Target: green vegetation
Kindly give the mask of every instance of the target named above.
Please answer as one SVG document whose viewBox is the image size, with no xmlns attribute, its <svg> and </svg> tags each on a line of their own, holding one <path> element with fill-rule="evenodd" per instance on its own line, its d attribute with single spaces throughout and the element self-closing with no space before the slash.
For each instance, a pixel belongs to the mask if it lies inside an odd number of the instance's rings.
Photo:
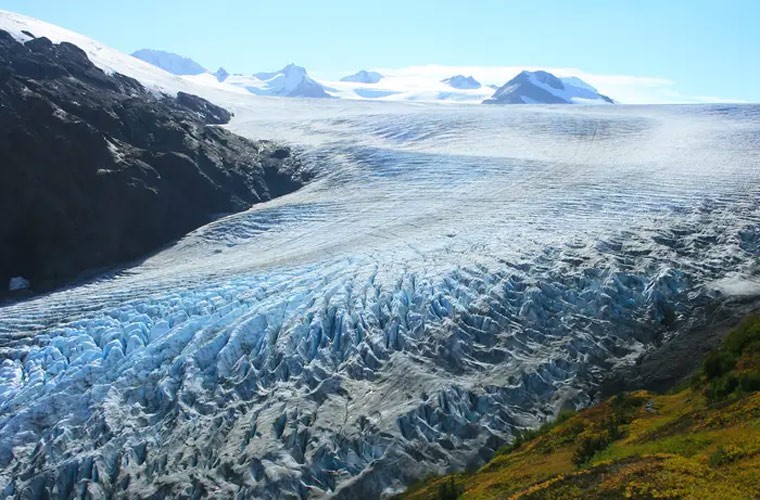
<svg viewBox="0 0 760 500">
<path fill-rule="evenodd" d="M 728 335 L 720 348 L 707 356 L 703 365 L 703 375 L 708 383 L 708 395 L 713 399 L 721 399 L 733 394 L 751 392 L 760 390 L 760 317 L 753 317 L 746 320 Z"/>
<path fill-rule="evenodd" d="M 760 490 L 760 315 L 748 319 L 727 335 L 721 347 L 707 356 L 700 372 L 692 382 L 666 394 L 655 394 L 644 391 L 616 396 L 603 403 L 576 413 L 565 412 L 556 420 L 536 430 L 519 433 L 511 444 L 501 449 L 489 463 L 476 472 L 428 479 L 401 496 L 408 499 L 622 499 L 626 498 L 715 499 L 758 499 Z"/>
<path fill-rule="evenodd" d="M 464 491 L 464 487 L 460 484 L 456 483 L 453 477 L 450 477 L 449 480 L 440 484 L 438 490 L 437 500 L 457 500 Z"/>
</svg>

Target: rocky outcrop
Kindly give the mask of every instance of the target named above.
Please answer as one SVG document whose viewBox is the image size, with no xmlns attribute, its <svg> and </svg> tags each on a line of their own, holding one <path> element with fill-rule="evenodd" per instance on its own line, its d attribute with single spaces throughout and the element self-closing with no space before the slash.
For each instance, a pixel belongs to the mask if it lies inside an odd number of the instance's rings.
<svg viewBox="0 0 760 500">
<path fill-rule="evenodd" d="M 198 97 L 182 93 L 175 98 L 149 92 L 137 81 L 119 74 L 108 75 L 93 65 L 84 52 L 71 43 L 54 44 L 46 38 L 36 38 L 22 44 L 0 29 L 0 251 L 0 283 L 7 284 L 12 277 L 25 277 L 36 290 L 56 285 L 88 269 L 111 265 L 139 257 L 206 223 L 218 214 L 240 210 L 300 188 L 306 177 L 291 152 L 268 142 L 252 142 L 209 124 L 223 124 L 231 118 L 229 112 Z"/>
</svg>

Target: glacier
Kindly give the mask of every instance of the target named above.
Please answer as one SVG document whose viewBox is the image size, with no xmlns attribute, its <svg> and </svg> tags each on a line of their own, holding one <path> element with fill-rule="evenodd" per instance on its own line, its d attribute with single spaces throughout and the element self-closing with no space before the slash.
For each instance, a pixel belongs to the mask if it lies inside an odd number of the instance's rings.
<svg viewBox="0 0 760 500">
<path fill-rule="evenodd" d="M 540 424 L 564 407 L 588 404 L 603 376 L 670 338 L 687 333 L 760 293 L 757 259 L 760 248 L 760 106 L 536 106 L 495 107 L 329 100 L 308 101 L 229 95 L 223 103 L 236 113 L 228 128 L 244 136 L 281 140 L 296 146 L 318 177 L 300 191 L 214 221 L 154 255 L 83 284 L 0 307 L 0 491 L 5 498 L 373 498 L 395 493 L 423 475 L 481 464 L 518 429 Z"/>
</svg>

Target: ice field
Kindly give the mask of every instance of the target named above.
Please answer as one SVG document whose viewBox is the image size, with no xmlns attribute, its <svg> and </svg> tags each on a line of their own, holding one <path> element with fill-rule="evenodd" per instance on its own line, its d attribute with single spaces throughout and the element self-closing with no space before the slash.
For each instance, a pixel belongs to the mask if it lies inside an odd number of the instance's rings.
<svg viewBox="0 0 760 500">
<path fill-rule="evenodd" d="M 504 107 L 362 102 L 223 96 L 216 101 L 237 113 L 229 128 L 242 135 L 280 140 L 297 146 L 317 179 L 301 191 L 212 222 L 162 251 L 119 272 L 85 284 L 0 308 L 0 489 L 6 497 L 33 498 L 46 489 L 57 496 L 265 498 L 365 498 L 399 490 L 415 478 L 484 460 L 519 427 L 536 425 L 565 406 L 589 403 L 588 390 L 616 365 L 629 363 L 657 342 L 705 323 L 733 295 L 760 295 L 757 255 L 760 250 L 760 106 L 674 106 Z"/>
</svg>

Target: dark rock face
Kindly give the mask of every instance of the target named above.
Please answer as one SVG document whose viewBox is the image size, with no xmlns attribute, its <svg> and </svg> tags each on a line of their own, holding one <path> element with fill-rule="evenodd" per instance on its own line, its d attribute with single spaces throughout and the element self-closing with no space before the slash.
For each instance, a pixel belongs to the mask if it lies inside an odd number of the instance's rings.
<svg viewBox="0 0 760 500">
<path fill-rule="evenodd" d="M 83 51 L 71 43 L 54 44 L 44 36 L 22 44 L 0 29 L 0 226 L 0 283 L 7 284 L 12 277 L 24 276 L 36 290 L 56 285 L 88 269 L 110 265 L 139 257 L 206 223 L 216 215 L 240 210 L 298 189 L 308 179 L 291 153 L 284 155 L 282 147 L 263 141 L 253 142 L 211 125 L 228 122 L 230 113 L 198 97 L 180 93 L 176 99 L 151 93 L 135 80 L 119 74 L 107 75 L 92 64 Z"/>
<path fill-rule="evenodd" d="M 197 96 L 183 92 L 178 92 L 176 99 L 176 103 L 180 106 L 196 114 L 198 119 L 208 124 L 225 124 L 229 122 L 232 116 L 230 112 L 203 99 Z"/>
</svg>

